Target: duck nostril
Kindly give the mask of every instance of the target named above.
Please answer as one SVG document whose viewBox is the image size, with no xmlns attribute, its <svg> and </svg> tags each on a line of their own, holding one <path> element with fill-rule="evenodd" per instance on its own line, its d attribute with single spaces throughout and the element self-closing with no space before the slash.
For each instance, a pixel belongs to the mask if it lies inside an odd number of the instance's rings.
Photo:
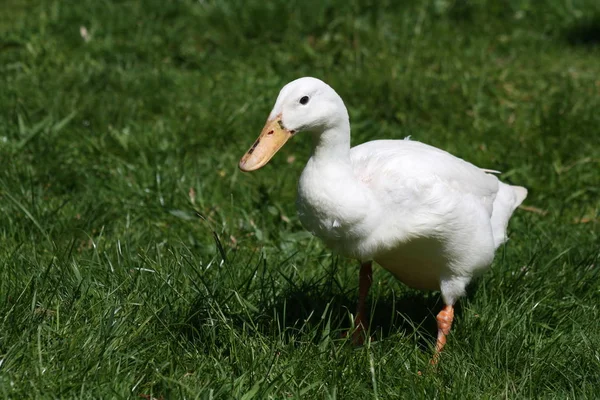
<svg viewBox="0 0 600 400">
<path fill-rule="evenodd" d="M 267 132 L 267 135 L 271 135 L 275 132 L 273 130 L 269 130 L 271 131 Z"/>
</svg>

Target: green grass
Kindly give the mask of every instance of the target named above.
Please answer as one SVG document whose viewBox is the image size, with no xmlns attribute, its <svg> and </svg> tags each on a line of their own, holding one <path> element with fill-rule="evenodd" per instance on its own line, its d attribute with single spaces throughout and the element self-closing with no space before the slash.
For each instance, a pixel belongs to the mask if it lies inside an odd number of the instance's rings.
<svg viewBox="0 0 600 400">
<path fill-rule="evenodd" d="M 596 398 L 600 380 L 600 4 L 596 0 L 426 1 L 407 2 L 354 0 L 302 1 L 50 1 L 5 0 L 0 18 L 0 398 L 199 398 L 203 399 L 362 398 Z M 412 138 L 438 146 L 479 165 L 503 171 L 502 180 L 530 188 L 526 205 L 544 212 L 517 211 L 510 224 L 511 240 L 499 250 L 493 265 L 461 302 L 448 346 L 436 371 L 429 367 L 439 294 L 411 291 L 377 268 L 370 300 L 376 342 L 355 349 L 340 334 L 349 327 L 357 293 L 358 269 L 354 261 L 337 258 L 301 228 L 294 210 L 295 185 L 310 148 L 307 138 L 296 137 L 259 173 L 241 174 L 236 163 L 258 134 L 282 85 L 305 74 L 330 82 L 349 106 L 355 144 L 378 138 Z M 90 33 L 88 42 L 80 36 L 81 25 Z"/>
</svg>

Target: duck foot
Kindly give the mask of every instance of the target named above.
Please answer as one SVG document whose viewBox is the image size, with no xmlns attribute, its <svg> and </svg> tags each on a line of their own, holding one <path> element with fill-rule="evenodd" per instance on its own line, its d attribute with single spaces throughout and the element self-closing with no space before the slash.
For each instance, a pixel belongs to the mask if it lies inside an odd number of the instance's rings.
<svg viewBox="0 0 600 400">
<path fill-rule="evenodd" d="M 446 337 L 449 333 L 451 328 L 454 316 L 454 309 L 452 305 L 445 305 L 443 309 L 438 313 L 437 317 L 438 333 L 437 337 L 436 348 L 432 359 L 430 363 L 433 365 L 437 364 L 439 360 L 439 357 L 447 341 Z"/>
<path fill-rule="evenodd" d="M 354 345 L 362 345 L 365 341 L 369 326 L 368 319 L 366 316 L 366 299 L 372 283 L 372 261 L 361 263 L 359 275 L 359 295 L 356 315 L 354 325 L 357 328 L 352 332 L 350 331 L 343 335 L 345 337 L 352 333 L 352 341 Z"/>
<path fill-rule="evenodd" d="M 354 346 L 361 346 L 365 343 L 368 336 L 368 326 L 361 322 L 357 324 L 355 320 L 355 329 L 351 329 L 346 332 L 342 333 L 342 337 L 345 338 L 349 336 L 351 337 L 351 341 Z M 374 337 L 370 337 L 370 341 L 374 341 Z"/>
</svg>

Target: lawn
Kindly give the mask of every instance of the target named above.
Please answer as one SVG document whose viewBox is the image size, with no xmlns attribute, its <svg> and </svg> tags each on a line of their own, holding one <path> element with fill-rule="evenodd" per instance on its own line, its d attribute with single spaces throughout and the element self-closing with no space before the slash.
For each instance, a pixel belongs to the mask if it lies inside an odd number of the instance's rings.
<svg viewBox="0 0 600 400">
<path fill-rule="evenodd" d="M 600 385 L 600 3 L 596 0 L 422 0 L 418 1 L 322 0 L 291 1 L 129 0 L 3 0 L 0 21 L 0 398 L 388 399 L 393 398 L 597 398 Z M 498 250 L 494 264 L 460 302 L 449 343 L 436 369 L 429 365 L 435 335 L 435 315 L 443 305 L 438 294 L 410 290 L 377 266 L 370 301 L 374 341 L 356 348 L 341 334 L 350 327 L 358 290 L 357 262 L 335 256 L 300 226 L 295 210 L 296 181 L 310 152 L 310 139 L 297 135 L 262 171 L 241 174 L 236 163 L 258 135 L 282 85 L 304 75 L 318 76 L 334 87 L 349 106 L 354 144 L 381 138 L 410 138 L 438 146 L 482 167 L 502 171 L 501 180 L 530 189 L 523 208 L 517 210 L 509 226 L 510 240 Z"/>
</svg>

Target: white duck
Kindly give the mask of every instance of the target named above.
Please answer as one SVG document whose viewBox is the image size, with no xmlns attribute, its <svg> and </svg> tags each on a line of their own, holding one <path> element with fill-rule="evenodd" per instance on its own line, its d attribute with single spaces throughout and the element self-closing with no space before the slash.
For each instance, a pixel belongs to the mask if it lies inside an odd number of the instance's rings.
<svg viewBox="0 0 600 400">
<path fill-rule="evenodd" d="M 440 290 L 445 306 L 437 317 L 438 333 L 434 363 L 445 344 L 453 319 L 453 305 L 464 293 L 468 283 L 491 264 L 495 251 L 506 239 L 506 228 L 512 213 L 528 194 L 525 188 L 505 184 L 483 170 L 442 150 L 416 141 L 404 140 L 376 140 L 350 148 L 350 126 L 347 110 L 340 96 L 327 84 L 315 78 L 305 77 L 291 82 L 282 88 L 260 136 L 239 162 L 241 171 L 252 171 L 263 167 L 290 137 L 301 131 L 310 132 L 313 140 L 312 154 L 299 179 L 297 203 L 300 219 L 304 227 L 323 240 L 327 246 L 345 256 L 358 259 L 361 263 L 355 341 L 362 341 L 362 330 L 366 330 L 365 300 L 372 281 L 372 261 L 376 261 L 408 286 L 419 289 Z"/>
</svg>

